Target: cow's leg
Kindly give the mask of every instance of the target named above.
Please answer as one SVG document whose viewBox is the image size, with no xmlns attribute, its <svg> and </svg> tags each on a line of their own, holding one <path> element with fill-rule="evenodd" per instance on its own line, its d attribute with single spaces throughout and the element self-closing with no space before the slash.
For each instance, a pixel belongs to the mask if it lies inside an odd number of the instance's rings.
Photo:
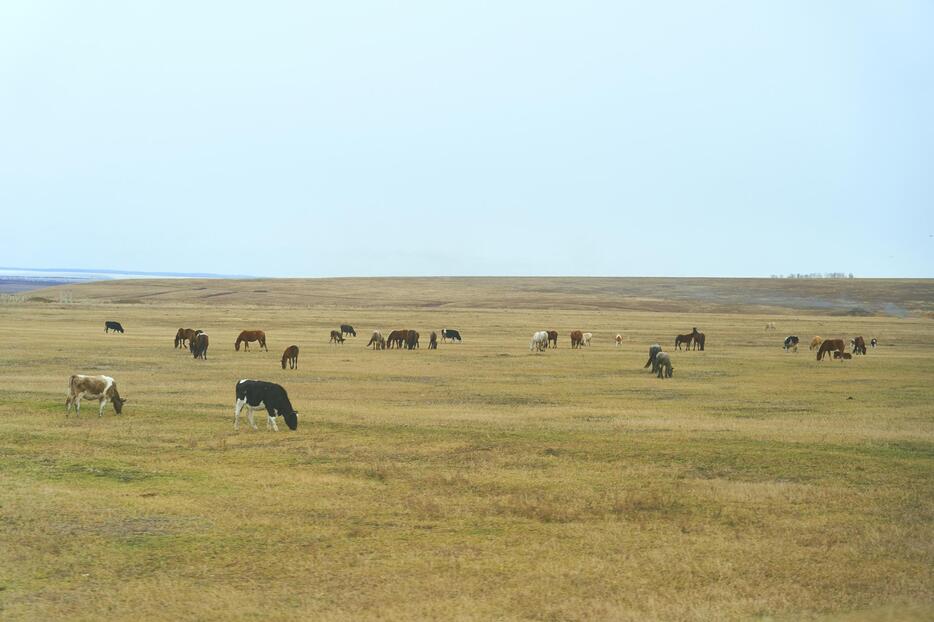
<svg viewBox="0 0 934 622">
<path fill-rule="evenodd" d="M 239 426 L 239 419 L 240 413 L 244 404 L 244 400 L 237 399 L 235 404 L 234 423 L 234 430 L 238 432 Z"/>
<path fill-rule="evenodd" d="M 267 414 L 267 429 L 271 428 L 274 430 L 272 431 L 279 432 L 276 420 L 277 414 L 276 410 L 270 406 L 266 404 Z"/>
<path fill-rule="evenodd" d="M 107 403 L 107 399 L 103 397 L 99 399 L 99 417 L 102 417 L 104 409 Z"/>
<path fill-rule="evenodd" d="M 71 396 L 69 395 L 66 399 L 65 405 L 66 407 L 66 418 L 69 414 L 72 406 L 73 400 Z"/>
<path fill-rule="evenodd" d="M 81 399 L 80 395 L 75 398 L 75 399 L 74 403 L 75 407 L 76 416 L 80 416 L 80 399 Z"/>
</svg>

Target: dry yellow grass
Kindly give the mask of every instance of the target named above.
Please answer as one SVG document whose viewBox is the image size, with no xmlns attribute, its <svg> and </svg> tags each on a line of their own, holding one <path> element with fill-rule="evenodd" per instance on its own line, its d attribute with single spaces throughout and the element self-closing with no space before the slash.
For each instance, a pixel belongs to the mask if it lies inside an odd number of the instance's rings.
<svg viewBox="0 0 934 622">
<path fill-rule="evenodd" d="M 287 304 L 268 292 L 218 304 L 208 288 L 195 298 L 181 281 L 174 295 L 146 296 L 145 283 L 70 288 L 84 304 L 0 305 L 0 616 L 4 619 L 531 619 L 536 620 L 929 619 L 934 613 L 934 360 L 930 319 L 654 312 L 616 309 L 616 293 L 591 293 L 587 310 L 575 294 L 544 309 L 523 309 L 502 283 L 474 284 L 456 305 L 439 285 L 435 305 L 419 304 L 425 293 L 379 283 L 382 301 L 369 296 L 374 281 L 342 282 L 344 302 L 324 296 L 334 284 L 290 282 Z M 234 383 L 245 376 L 281 382 L 302 414 L 297 432 L 232 431 Z M 112 374 L 130 401 L 119 419 L 110 408 L 100 420 L 86 402 L 80 419 L 62 414 L 66 380 L 74 372 Z M 783 354 L 780 341 L 787 334 L 879 337 L 881 347 L 852 361 L 817 363 L 804 346 L 798 354 Z M 364 348 L 370 329 L 417 328 L 424 335 L 445 325 L 460 328 L 466 341 L 431 352 L 371 352 Z M 660 381 L 642 369 L 648 345 L 659 339 L 669 351 L 673 336 L 696 325 L 708 334 L 707 352 L 673 353 L 675 378 Z M 207 362 L 171 348 L 178 326 L 204 328 L 212 338 Z M 266 329 L 271 352 L 234 353 L 233 340 L 244 327 Z M 537 355 L 527 352 L 530 333 L 546 327 L 562 332 L 559 350 Z M 360 334 L 342 347 L 328 346 L 328 331 L 347 320 Z M 596 333 L 592 348 L 570 351 L 566 333 L 577 328 Z M 106 287 L 131 287 L 143 304 L 111 304 Z M 930 309 L 930 283 L 923 283 L 896 295 Z M 278 356 L 292 342 L 301 347 L 298 371 L 281 370 Z M 103 335 L 104 319 L 123 321 L 126 335 Z M 253 290 L 279 288 L 283 284 L 254 281 Z M 499 294 L 512 306 L 494 308 Z M 228 283 L 198 283 L 221 291 Z"/>
</svg>

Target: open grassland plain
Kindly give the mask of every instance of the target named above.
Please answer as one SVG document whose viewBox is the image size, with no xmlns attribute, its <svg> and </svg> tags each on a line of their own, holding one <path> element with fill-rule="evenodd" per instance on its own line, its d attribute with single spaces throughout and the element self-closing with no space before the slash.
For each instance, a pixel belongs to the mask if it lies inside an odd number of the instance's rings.
<svg viewBox="0 0 934 622">
<path fill-rule="evenodd" d="M 618 307 L 614 290 L 561 297 L 545 283 L 550 306 L 524 305 L 508 286 L 463 285 L 454 303 L 440 293 L 425 305 L 425 290 L 357 279 L 343 284 L 254 281 L 234 299 L 222 294 L 229 282 L 173 282 L 174 295 L 150 295 L 167 285 L 143 282 L 72 287 L 77 304 L 21 303 L 0 306 L 0 592 L 0 619 L 316 619 L 741 620 L 745 619 L 928 620 L 934 613 L 934 322 L 924 316 L 931 308 L 930 282 L 880 284 L 908 317 L 762 313 L 721 301 L 742 298 L 742 287 L 693 310 L 689 301 L 658 312 Z M 258 430 L 233 431 L 234 386 L 240 378 L 264 379 L 284 385 L 300 415 L 297 431 L 268 432 L 258 410 Z M 112 375 L 128 401 L 120 417 L 85 400 L 80 418 L 63 415 L 67 379 L 73 373 Z M 814 336 L 879 338 L 866 357 L 818 363 L 806 344 Z M 421 332 L 421 350 L 373 352 L 365 348 L 371 329 L 415 328 Z M 177 327 L 203 328 L 212 340 L 206 362 L 172 346 Z M 673 355 L 674 378 L 662 381 L 643 369 L 649 345 L 658 341 Z M 240 329 L 265 329 L 270 351 L 234 352 L 233 343 Z M 559 349 L 533 355 L 527 348 L 532 331 L 559 330 Z M 706 351 L 677 352 L 672 340 L 696 326 L 707 335 Z M 457 327 L 465 341 L 427 350 L 428 333 Z M 359 333 L 342 346 L 328 345 L 328 333 L 346 321 Z M 279 357 L 290 343 L 301 347 L 298 370 L 281 370 Z M 576 329 L 595 333 L 592 346 L 571 351 L 567 333 Z M 783 353 L 781 342 L 790 333 L 802 337 L 799 353 Z M 133 304 L 100 293 L 131 287 Z M 104 334 L 104 320 L 122 321 L 126 334 Z"/>
</svg>

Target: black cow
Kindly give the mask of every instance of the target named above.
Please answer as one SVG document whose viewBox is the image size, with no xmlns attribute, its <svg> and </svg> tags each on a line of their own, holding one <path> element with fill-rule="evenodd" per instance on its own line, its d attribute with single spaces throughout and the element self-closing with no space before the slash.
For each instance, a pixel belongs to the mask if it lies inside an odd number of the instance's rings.
<svg viewBox="0 0 934 622">
<path fill-rule="evenodd" d="M 356 337 L 356 333 L 354 329 L 351 325 L 347 324 L 342 324 L 340 327 L 341 333 L 342 335 L 347 334 L 351 335 Z"/>
<path fill-rule="evenodd" d="M 459 331 L 455 329 L 451 329 L 443 328 L 441 332 L 442 338 L 442 342 L 446 342 L 447 339 L 451 339 L 453 341 L 461 342 L 462 340 Z"/>
<path fill-rule="evenodd" d="M 248 407 L 248 420 L 253 430 L 257 429 L 253 419 L 253 411 L 260 407 L 265 407 L 267 411 L 267 429 L 271 428 L 277 432 L 276 416 L 282 416 L 290 429 L 295 431 L 298 422 L 297 418 L 298 414 L 292 406 L 285 390 L 282 386 L 271 382 L 243 379 L 236 384 L 236 395 L 234 427 L 235 431 L 239 429 L 239 418 L 240 412 L 244 405 Z"/>
<path fill-rule="evenodd" d="M 786 351 L 792 350 L 797 353 L 797 351 L 799 340 L 798 336 L 791 335 L 787 337 L 784 341 L 783 348 Z"/>
<path fill-rule="evenodd" d="M 105 334 L 111 330 L 115 332 L 123 333 L 125 332 L 122 326 L 119 322 L 113 321 L 105 321 Z"/>
</svg>

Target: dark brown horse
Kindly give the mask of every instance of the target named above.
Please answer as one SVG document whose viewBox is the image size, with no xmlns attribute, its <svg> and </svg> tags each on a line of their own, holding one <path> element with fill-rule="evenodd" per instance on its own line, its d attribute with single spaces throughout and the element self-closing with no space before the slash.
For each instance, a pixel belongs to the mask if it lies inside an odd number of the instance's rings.
<svg viewBox="0 0 934 622">
<path fill-rule="evenodd" d="M 209 344 L 209 339 L 207 334 L 199 331 L 195 337 L 194 336 L 190 342 L 190 351 L 195 359 L 199 359 L 206 360 L 206 354 Z"/>
<path fill-rule="evenodd" d="M 386 339 L 387 347 L 388 349 L 392 349 L 393 347 L 401 349 L 406 340 L 408 334 L 408 330 L 392 330 Z"/>
<path fill-rule="evenodd" d="M 259 342 L 259 346 L 265 350 L 268 351 L 266 344 L 266 336 L 264 331 L 260 330 L 255 330 L 251 331 L 242 331 L 239 335 L 235 343 L 235 350 L 240 351 L 240 344 L 244 342 L 244 350 L 249 352 L 249 343 L 255 341 Z"/>
<path fill-rule="evenodd" d="M 546 331 L 548 336 L 548 342 L 552 347 L 557 348 L 558 346 L 558 331 L 550 330 Z"/>
<path fill-rule="evenodd" d="M 405 339 L 405 347 L 410 350 L 419 348 L 419 333 L 415 330 L 408 330 Z"/>
<path fill-rule="evenodd" d="M 689 350 L 695 335 L 692 331 L 692 333 L 680 335 L 677 335 L 675 341 L 675 348 L 679 350 L 681 349 L 681 343 L 685 344 L 685 349 Z"/>
<path fill-rule="evenodd" d="M 862 336 L 858 336 L 851 341 L 852 347 L 852 353 L 858 355 L 866 355 L 866 344 L 864 339 Z"/>
<path fill-rule="evenodd" d="M 428 349 L 437 349 L 438 342 L 437 337 L 437 333 L 433 330 L 430 335 L 429 346 L 428 344 Z"/>
<path fill-rule="evenodd" d="M 298 345 L 290 345 L 283 353 L 281 361 L 282 369 L 286 369 L 287 361 L 290 369 L 296 369 L 299 350 Z"/>
<path fill-rule="evenodd" d="M 175 337 L 175 348 L 187 348 L 186 341 L 190 344 L 192 339 L 199 333 L 203 332 L 203 331 L 187 328 L 179 328 Z"/>
<path fill-rule="evenodd" d="M 820 345 L 817 355 L 817 361 L 821 361 L 825 354 L 829 354 L 836 351 L 845 352 L 845 343 L 843 339 L 824 339 Z"/>
<path fill-rule="evenodd" d="M 705 347 L 705 334 L 697 331 L 695 328 L 693 334 L 693 349 L 698 349 L 703 351 Z"/>
<path fill-rule="evenodd" d="M 582 331 L 578 330 L 570 332 L 571 348 L 573 349 L 580 348 L 583 344 L 584 339 Z"/>
<path fill-rule="evenodd" d="M 332 330 L 330 332 L 330 338 L 329 342 L 338 345 L 342 345 L 344 341 L 343 335 L 340 331 Z"/>
</svg>

